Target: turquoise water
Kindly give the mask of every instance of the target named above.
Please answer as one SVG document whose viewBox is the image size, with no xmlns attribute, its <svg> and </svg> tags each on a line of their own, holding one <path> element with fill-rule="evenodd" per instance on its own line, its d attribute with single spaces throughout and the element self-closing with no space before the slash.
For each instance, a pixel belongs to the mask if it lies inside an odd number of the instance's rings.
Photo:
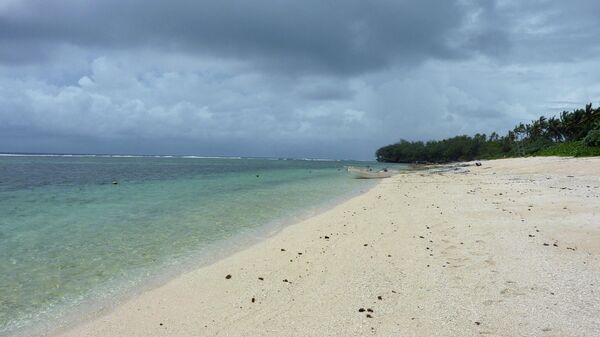
<svg viewBox="0 0 600 337">
<path fill-rule="evenodd" d="M 83 305 L 115 297 L 139 286 L 174 266 L 180 265 L 210 248 L 244 234 L 254 235 L 266 225 L 301 214 L 307 210 L 367 188 L 372 182 L 348 178 L 343 166 L 357 164 L 349 162 L 293 160 L 194 158 L 34 157 L 4 157 L 0 158 L 0 335 L 8 335 L 39 322 L 57 319 Z"/>
</svg>

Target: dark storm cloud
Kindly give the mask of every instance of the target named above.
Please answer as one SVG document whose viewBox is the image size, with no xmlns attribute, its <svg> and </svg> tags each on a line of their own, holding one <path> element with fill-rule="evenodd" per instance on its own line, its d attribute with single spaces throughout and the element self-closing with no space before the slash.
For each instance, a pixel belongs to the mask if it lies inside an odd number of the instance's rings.
<svg viewBox="0 0 600 337">
<path fill-rule="evenodd" d="M 243 59 L 255 59 L 277 68 L 290 70 L 327 71 L 352 74 L 387 66 L 399 61 L 421 61 L 428 57 L 451 58 L 464 53 L 460 45 L 453 44 L 451 40 L 463 23 L 470 6 L 461 5 L 459 1 L 362 1 L 354 0 L 341 2 L 317 0 L 295 1 L 264 0 L 258 1 L 187 1 L 179 0 L 166 2 L 161 0 L 127 1 L 106 0 L 102 1 L 75 1 L 69 0 L 41 1 L 25 0 L 15 2 L 0 12 L 0 43 L 12 45 L 11 52 L 0 53 L 4 62 L 31 60 L 36 55 L 43 57 L 48 55 L 31 51 L 48 49 L 61 44 L 110 49 L 129 49 L 143 46 L 162 50 L 181 51 Z M 481 38 L 480 32 L 475 32 L 474 41 Z M 26 58 L 18 58 L 18 52 Z"/>
<path fill-rule="evenodd" d="M 490 6 L 483 7 L 486 13 L 486 28 L 491 29 L 501 29 L 505 32 L 499 37 L 508 39 L 507 44 L 512 48 L 508 61 L 522 63 L 561 62 L 570 62 L 588 58 L 600 51 L 600 27 L 598 19 L 600 15 L 600 2 L 593 0 L 576 0 L 568 1 L 546 0 L 533 0 L 531 1 L 498 1 Z M 486 42 L 493 45 L 498 37 Z"/>
</svg>

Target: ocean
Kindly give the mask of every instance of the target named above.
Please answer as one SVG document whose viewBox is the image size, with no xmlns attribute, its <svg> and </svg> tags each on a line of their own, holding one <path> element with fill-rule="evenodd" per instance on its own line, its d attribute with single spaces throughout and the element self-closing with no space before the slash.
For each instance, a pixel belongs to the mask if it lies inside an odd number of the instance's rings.
<svg viewBox="0 0 600 337">
<path fill-rule="evenodd" d="M 210 261 L 258 240 L 287 224 L 312 214 L 369 188 L 374 181 L 350 179 L 345 171 L 347 165 L 382 166 L 378 163 L 320 160 L 295 160 L 252 158 L 207 158 L 193 157 L 79 156 L 57 155 L 46 156 L 0 155 L 0 336 L 10 336 L 34 327 L 52 326 L 82 312 L 95 310 L 149 284 Z"/>
</svg>

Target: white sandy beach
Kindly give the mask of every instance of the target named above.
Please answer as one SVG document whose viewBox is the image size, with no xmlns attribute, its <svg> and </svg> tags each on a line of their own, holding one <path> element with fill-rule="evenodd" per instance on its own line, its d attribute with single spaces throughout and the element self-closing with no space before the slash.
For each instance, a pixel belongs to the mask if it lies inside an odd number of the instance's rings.
<svg viewBox="0 0 600 337">
<path fill-rule="evenodd" d="M 443 172 L 422 171 L 403 174 L 383 180 L 374 188 L 317 216 L 287 227 L 276 235 L 213 264 L 182 275 L 158 287 L 128 300 L 116 308 L 58 334 L 65 337 L 178 336 L 581 336 L 600 336 L 600 158 L 529 158 L 485 161 L 482 166 Z"/>
</svg>

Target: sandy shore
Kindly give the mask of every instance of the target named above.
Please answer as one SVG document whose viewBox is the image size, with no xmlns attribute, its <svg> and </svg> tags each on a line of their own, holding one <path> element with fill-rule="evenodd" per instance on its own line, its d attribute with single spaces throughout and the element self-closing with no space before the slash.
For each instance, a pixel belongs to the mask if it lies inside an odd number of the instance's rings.
<svg viewBox="0 0 600 337">
<path fill-rule="evenodd" d="M 412 172 L 384 180 L 373 189 L 322 214 L 286 228 L 275 236 L 209 266 L 184 274 L 165 284 L 131 299 L 109 312 L 60 334 L 66 336 L 359 336 L 600 336 L 600 159 L 531 158 L 487 161 L 482 166 L 443 172 Z"/>
</svg>

